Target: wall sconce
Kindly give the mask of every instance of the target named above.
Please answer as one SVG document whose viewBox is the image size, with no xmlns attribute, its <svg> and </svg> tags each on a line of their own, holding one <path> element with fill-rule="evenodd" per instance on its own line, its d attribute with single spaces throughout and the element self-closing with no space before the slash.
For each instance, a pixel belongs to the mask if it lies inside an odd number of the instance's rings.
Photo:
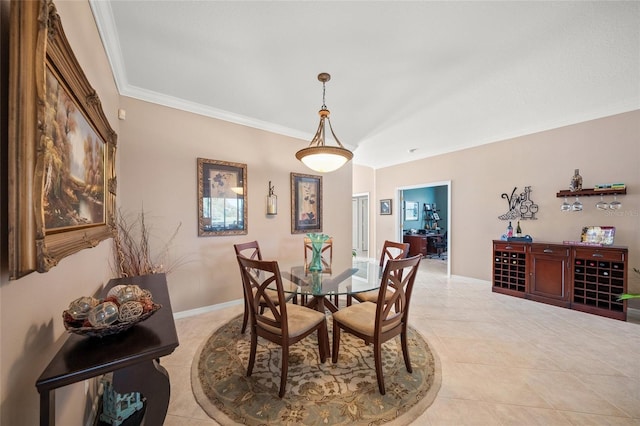
<svg viewBox="0 0 640 426">
<path fill-rule="evenodd" d="M 266 197 L 267 209 L 267 215 L 277 215 L 277 197 L 274 193 L 274 186 L 271 185 L 271 181 L 269 181 L 268 192 L 268 196 Z"/>
</svg>

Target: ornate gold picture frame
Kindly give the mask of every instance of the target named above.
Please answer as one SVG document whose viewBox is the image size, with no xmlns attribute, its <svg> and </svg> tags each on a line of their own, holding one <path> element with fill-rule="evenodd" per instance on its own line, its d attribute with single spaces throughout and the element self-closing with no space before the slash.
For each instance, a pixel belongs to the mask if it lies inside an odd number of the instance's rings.
<svg viewBox="0 0 640 426">
<path fill-rule="evenodd" d="M 294 173 L 291 173 L 291 234 L 306 233 L 322 232 L 322 176 L 318 176 Z"/>
<path fill-rule="evenodd" d="M 112 236 L 114 221 L 116 188 L 115 159 L 117 136 L 107 121 L 99 99 L 78 63 L 68 42 L 54 4 L 48 0 L 12 2 L 11 21 L 9 140 L 9 259 L 10 279 L 16 279 L 33 271 L 46 272 L 62 259 L 83 249 L 96 246 L 99 242 Z"/>
<path fill-rule="evenodd" d="M 198 236 L 244 235 L 248 233 L 247 178 L 247 164 L 197 158 L 198 176 Z"/>
</svg>

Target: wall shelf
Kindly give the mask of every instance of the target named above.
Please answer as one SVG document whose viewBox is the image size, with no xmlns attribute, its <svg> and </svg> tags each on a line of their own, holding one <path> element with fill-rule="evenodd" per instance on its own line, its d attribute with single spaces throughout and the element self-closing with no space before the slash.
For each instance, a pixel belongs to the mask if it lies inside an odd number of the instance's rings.
<svg viewBox="0 0 640 426">
<path fill-rule="evenodd" d="M 623 195 L 627 193 L 626 188 L 621 189 L 604 189 L 600 190 L 590 189 L 585 189 L 577 191 L 561 190 L 555 195 L 559 198 L 577 196 L 586 196 L 613 195 Z"/>
</svg>

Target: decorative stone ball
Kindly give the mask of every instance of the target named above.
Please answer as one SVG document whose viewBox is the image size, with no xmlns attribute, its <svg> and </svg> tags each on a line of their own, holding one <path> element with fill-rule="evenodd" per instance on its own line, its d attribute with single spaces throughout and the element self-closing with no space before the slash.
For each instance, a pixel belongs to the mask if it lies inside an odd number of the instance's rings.
<svg viewBox="0 0 640 426">
<path fill-rule="evenodd" d="M 122 304 L 119 309 L 119 313 L 118 317 L 119 321 L 124 322 L 131 322 L 137 320 L 143 313 L 143 304 L 139 302 L 135 301 L 129 301 Z"/>
<path fill-rule="evenodd" d="M 111 302 L 103 302 L 95 307 L 90 311 L 88 316 L 88 320 L 93 327 L 100 327 L 109 325 L 115 322 L 118 318 L 118 307 L 115 303 Z"/>
<path fill-rule="evenodd" d="M 81 320 L 86 319 L 91 309 L 99 304 L 99 300 L 95 298 L 91 297 L 84 296 L 77 299 L 71 302 L 67 311 L 68 314 L 75 320 Z"/>
<path fill-rule="evenodd" d="M 120 284 L 122 285 L 117 285 L 111 288 L 107 294 L 106 298 L 112 298 L 110 297 L 116 298 L 119 291 L 128 285 L 124 284 Z"/>
<path fill-rule="evenodd" d="M 139 286 L 135 285 L 126 285 L 118 291 L 116 296 L 120 305 L 121 305 L 129 301 L 138 301 L 142 293 L 142 291 Z"/>
</svg>

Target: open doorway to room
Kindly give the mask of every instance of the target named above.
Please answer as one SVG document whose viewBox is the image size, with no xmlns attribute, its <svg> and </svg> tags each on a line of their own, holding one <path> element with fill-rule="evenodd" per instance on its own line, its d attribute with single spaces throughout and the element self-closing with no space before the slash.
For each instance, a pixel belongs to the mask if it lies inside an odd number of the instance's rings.
<svg viewBox="0 0 640 426">
<path fill-rule="evenodd" d="M 441 263 L 446 263 L 447 276 L 450 276 L 451 253 L 450 248 L 451 198 L 450 181 L 423 184 L 407 187 L 398 188 L 398 203 L 400 207 L 398 236 L 400 240 L 410 244 L 410 256 L 421 254 L 425 260 Z"/>
<path fill-rule="evenodd" d="M 369 193 L 365 194 L 354 194 L 352 197 L 352 247 L 356 252 L 356 257 L 361 258 L 368 258 L 369 234 Z"/>
</svg>

